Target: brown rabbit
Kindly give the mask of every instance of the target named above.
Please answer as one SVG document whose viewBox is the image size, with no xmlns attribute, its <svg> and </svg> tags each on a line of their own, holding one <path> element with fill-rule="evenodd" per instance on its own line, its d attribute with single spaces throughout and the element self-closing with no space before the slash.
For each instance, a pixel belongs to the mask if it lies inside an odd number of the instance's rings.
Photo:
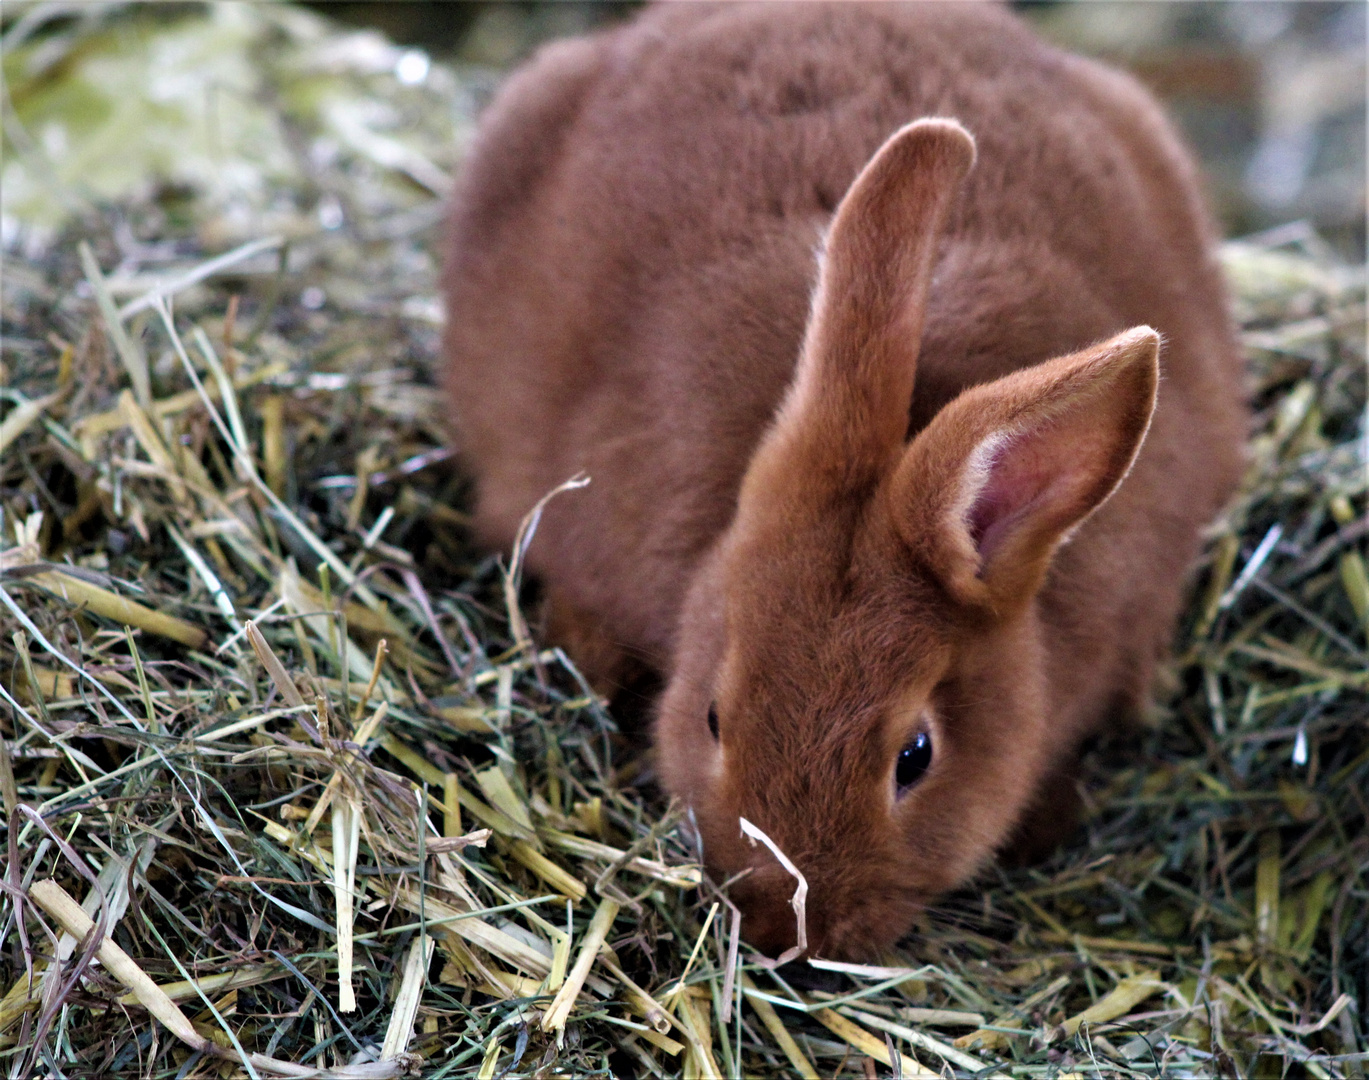
<svg viewBox="0 0 1369 1080">
<path fill-rule="evenodd" d="M 1048 824 L 1081 739 L 1144 705 L 1156 660 L 1165 652 L 1201 531 L 1237 480 L 1245 421 L 1239 360 L 1194 169 L 1152 100 L 1131 78 L 1044 45 L 1004 8 L 958 4 L 661 5 L 618 30 L 549 46 L 510 80 L 487 112 L 455 199 L 448 241 L 446 363 L 461 445 L 478 482 L 477 528 L 484 543 L 503 547 L 542 494 L 579 471 L 593 483 L 549 504 L 526 564 L 546 585 L 552 631 L 604 687 L 642 662 L 667 679 L 655 727 L 660 777 L 692 810 L 710 870 L 743 908 L 745 936 L 764 951 L 795 945 L 794 877 L 738 829 L 743 817 L 765 833 L 807 878 L 807 947 L 825 956 L 867 955 L 906 931 L 922 905 L 971 876 L 1033 813 Z"/>
</svg>

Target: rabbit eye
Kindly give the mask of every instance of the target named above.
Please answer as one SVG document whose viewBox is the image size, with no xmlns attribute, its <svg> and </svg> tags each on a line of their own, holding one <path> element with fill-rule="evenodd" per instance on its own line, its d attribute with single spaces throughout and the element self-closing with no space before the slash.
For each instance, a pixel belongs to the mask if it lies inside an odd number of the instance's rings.
<svg viewBox="0 0 1369 1080">
<path fill-rule="evenodd" d="M 900 752 L 897 759 L 895 777 L 897 793 L 901 795 L 922 778 L 930 766 L 932 758 L 932 745 L 930 735 L 922 730 Z"/>
<path fill-rule="evenodd" d="M 719 731 L 717 711 L 715 704 L 710 704 L 707 715 L 707 721 L 709 730 L 712 736 L 716 741 L 719 737 Z"/>
</svg>

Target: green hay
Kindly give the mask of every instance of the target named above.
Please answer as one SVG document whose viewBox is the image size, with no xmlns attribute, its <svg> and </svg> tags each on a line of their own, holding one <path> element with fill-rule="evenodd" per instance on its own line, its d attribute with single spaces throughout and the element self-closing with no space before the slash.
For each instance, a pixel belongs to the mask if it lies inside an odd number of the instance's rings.
<svg viewBox="0 0 1369 1080">
<path fill-rule="evenodd" d="M 339 38 L 298 13 L 238 4 L 229 33 L 196 11 L 80 21 L 5 54 L 9 95 L 33 145 L 7 127 L 7 160 L 35 171 L 33 134 L 63 115 L 62 95 L 110 94 L 129 115 L 143 115 L 136 67 L 168 39 L 249 77 L 238 130 L 252 133 L 257 217 L 233 218 L 221 182 L 191 168 L 204 146 L 173 137 L 198 119 L 160 113 L 155 152 L 119 189 L 91 190 L 65 156 L 52 162 L 67 209 L 38 205 L 5 255 L 0 430 L 0 791 L 7 813 L 0 1058 L 8 1075 L 285 1076 L 284 1061 L 339 1076 L 865 1075 L 890 1071 L 1016 1076 L 1363 1076 L 1369 1042 L 1369 709 L 1366 704 L 1364 277 L 1296 228 L 1225 247 L 1254 382 L 1257 428 L 1244 492 L 1214 531 L 1172 666 L 1173 688 L 1152 731 L 1085 760 L 1086 829 L 1044 867 L 993 873 L 942 903 L 879 968 L 809 970 L 804 989 L 730 952 L 732 918 L 714 890 L 700 890 L 689 844 L 610 717 L 559 652 L 535 652 L 510 614 L 502 565 L 467 545 L 462 482 L 446 460 L 442 402 L 424 365 L 437 354 L 432 229 L 439 205 L 422 182 L 451 168 L 485 76 L 437 72 L 425 87 L 400 87 L 356 38 Z M 203 1046 L 173 1038 L 79 942 L 22 899 L 35 881 L 58 881 L 188 1016 Z M 541 1023 L 594 926 L 606 933 L 561 1029 Z M 353 1012 L 340 1011 L 337 866 L 353 902 Z M 153 170 L 182 182 L 147 185 Z"/>
</svg>

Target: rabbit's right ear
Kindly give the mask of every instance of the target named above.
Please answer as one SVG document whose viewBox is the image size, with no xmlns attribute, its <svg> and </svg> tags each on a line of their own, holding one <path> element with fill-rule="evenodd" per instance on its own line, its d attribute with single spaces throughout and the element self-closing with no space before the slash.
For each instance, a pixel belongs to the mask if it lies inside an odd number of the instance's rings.
<svg viewBox="0 0 1369 1080">
<path fill-rule="evenodd" d="M 1054 359 L 969 389 L 944 407 L 911 443 L 883 491 L 886 509 L 907 545 L 956 600 L 1004 615 L 1021 608 L 1040 588 L 1053 553 L 1073 529 L 1109 497 L 1128 472 L 1147 431 L 1154 407 L 1158 380 L 1159 334 L 1143 325 L 1082 352 Z"/>
<path fill-rule="evenodd" d="M 768 483 L 786 475 L 818 498 L 867 486 L 882 473 L 905 439 L 926 303 L 937 248 L 951 205 L 975 157 L 973 139 L 955 119 L 923 118 L 892 134 L 855 180 L 838 207 L 827 236 L 808 325 L 795 376 L 771 434 L 757 456 L 779 467 L 774 472 L 762 465 Z"/>
</svg>

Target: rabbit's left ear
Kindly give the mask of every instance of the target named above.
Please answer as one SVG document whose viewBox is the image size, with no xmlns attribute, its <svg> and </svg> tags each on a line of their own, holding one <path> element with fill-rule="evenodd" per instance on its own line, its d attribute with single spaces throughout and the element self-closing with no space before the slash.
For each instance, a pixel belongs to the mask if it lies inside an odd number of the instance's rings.
<svg viewBox="0 0 1369 1080">
<path fill-rule="evenodd" d="M 1007 614 L 1027 603 L 1040 587 L 1053 553 L 1070 532 L 1109 497 L 1128 472 L 1144 438 L 1154 409 L 1158 377 L 1159 336 L 1151 327 L 1137 327 L 1085 351 L 1044 363 L 969 389 L 944 407 L 912 442 L 882 492 L 886 508 L 909 547 L 956 599 Z"/>
<path fill-rule="evenodd" d="M 758 453 L 820 498 L 837 491 L 863 487 L 888 468 L 891 457 L 905 441 L 917 359 L 934 257 L 952 202 L 975 158 L 974 141 L 958 122 L 930 117 L 910 123 L 891 136 L 860 173 L 837 208 L 821 257 L 818 282 L 796 373 L 771 434 Z"/>
</svg>

